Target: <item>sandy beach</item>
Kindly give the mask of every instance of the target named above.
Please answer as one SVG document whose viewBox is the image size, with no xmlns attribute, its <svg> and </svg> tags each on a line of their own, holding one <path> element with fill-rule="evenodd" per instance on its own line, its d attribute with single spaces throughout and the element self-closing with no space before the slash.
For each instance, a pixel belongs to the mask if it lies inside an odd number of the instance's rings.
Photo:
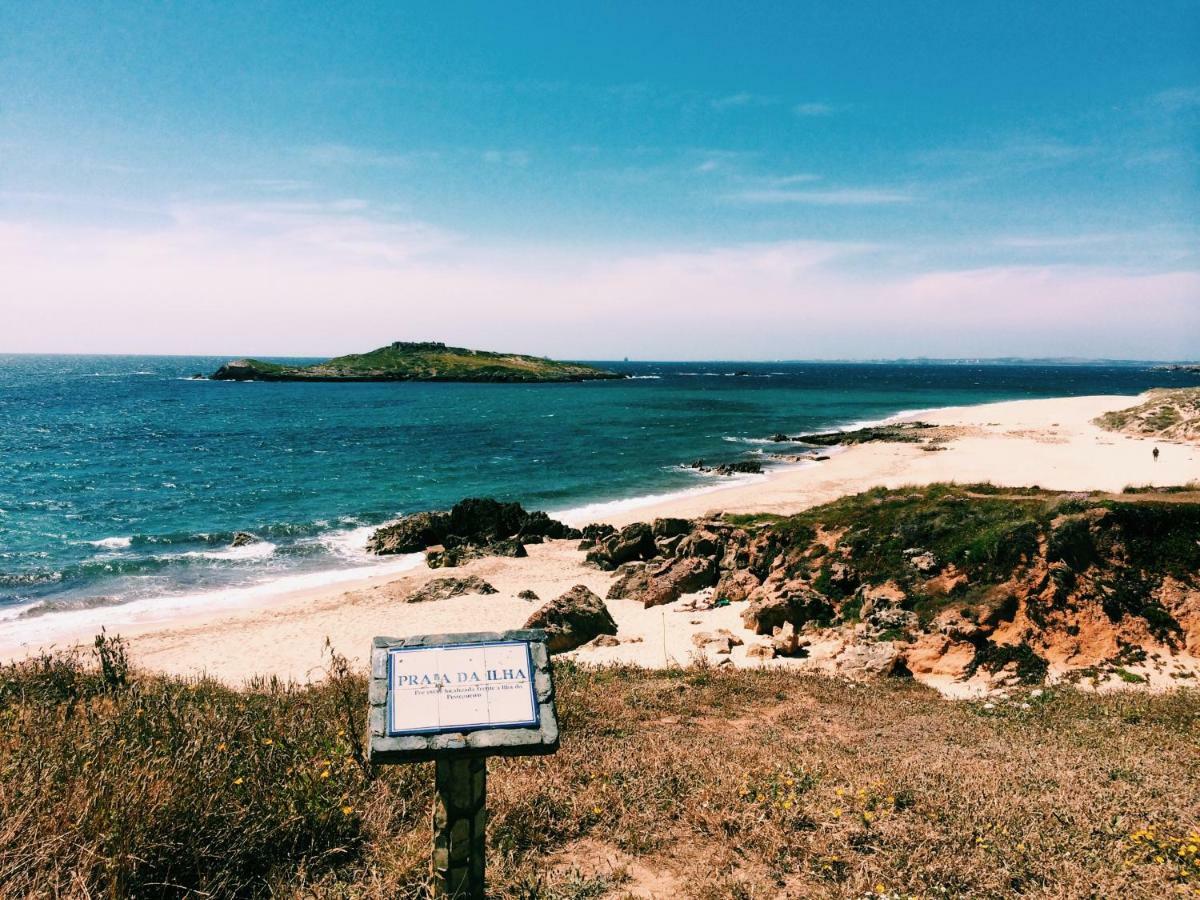
<svg viewBox="0 0 1200 900">
<path fill-rule="evenodd" d="M 604 597 L 615 576 L 585 565 L 574 540 L 528 546 L 528 558 L 484 558 L 455 569 L 431 571 L 415 558 L 387 574 L 277 593 L 260 593 L 244 602 L 217 602 L 160 613 L 152 609 L 113 607 L 6 622 L 0 640 L 0 660 L 18 659 L 42 649 L 89 642 L 101 626 L 128 639 L 135 663 L 152 670 L 191 675 L 205 673 L 237 684 L 258 674 L 302 681 L 320 677 L 327 660 L 326 642 L 357 666 L 364 666 L 372 636 L 519 628 L 540 603 L 517 598 L 520 591 L 531 590 L 544 602 L 581 583 Z M 617 503 L 565 517 L 572 526 L 598 520 L 618 525 L 665 516 L 696 517 L 720 511 L 790 513 L 876 486 L 894 487 L 944 481 L 993 483 L 1004 486 L 1039 486 L 1046 489 L 1119 491 L 1128 485 L 1176 485 L 1200 480 L 1200 446 L 1160 442 L 1104 431 L 1091 422 L 1099 414 L 1132 406 L 1138 399 L 1126 396 L 1092 396 L 1062 399 L 1018 401 L 939 410 L 910 417 L 942 427 L 940 451 L 919 444 L 867 443 L 833 453 L 826 461 L 795 466 L 720 488 L 638 505 Z M 686 600 L 645 610 L 635 601 L 607 601 L 619 628 L 617 647 L 583 647 L 572 655 L 594 662 L 629 662 L 651 667 L 689 663 L 697 653 L 693 634 L 725 628 L 744 639 L 729 657 L 735 665 L 752 664 L 745 652 L 755 637 L 742 626 L 736 606 L 696 612 L 686 608 Z M 492 596 L 466 595 L 436 602 L 406 603 L 403 599 L 432 577 L 478 575 L 498 589 Z M 1153 445 L 1162 451 L 1157 461 L 1151 455 Z M 774 660 L 771 664 L 796 664 L 794 660 Z"/>
</svg>

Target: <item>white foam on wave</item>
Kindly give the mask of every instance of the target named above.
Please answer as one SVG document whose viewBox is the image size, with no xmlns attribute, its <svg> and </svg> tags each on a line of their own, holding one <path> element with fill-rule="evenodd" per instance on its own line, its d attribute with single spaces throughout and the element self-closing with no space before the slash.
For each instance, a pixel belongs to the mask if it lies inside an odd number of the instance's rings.
<svg viewBox="0 0 1200 900">
<path fill-rule="evenodd" d="M 783 441 L 776 441 L 770 438 L 756 438 L 741 436 L 723 436 L 722 440 L 727 442 L 748 444 L 753 445 L 765 445 L 776 444 L 797 443 L 790 439 Z"/>
<path fill-rule="evenodd" d="M 272 556 L 278 547 L 274 544 L 266 541 L 259 541 L 241 546 L 224 548 L 217 550 L 189 551 L 179 555 L 183 557 L 219 560 L 243 560 L 262 559 Z"/>
<path fill-rule="evenodd" d="M 91 541 L 85 543 L 98 548 L 112 550 L 129 548 L 132 545 L 132 536 L 115 536 Z"/>
<path fill-rule="evenodd" d="M 940 411 L 954 407 L 930 407 L 917 409 L 903 410 L 880 419 L 860 420 L 841 425 L 831 430 L 842 431 L 851 431 L 866 428 L 877 427 L 894 424 L 928 413 Z"/>
<path fill-rule="evenodd" d="M 30 648 L 45 646 L 64 635 L 77 640 L 80 634 L 105 628 L 112 633 L 121 627 L 165 622 L 189 613 L 246 608 L 268 603 L 289 594 L 381 576 L 393 576 L 424 565 L 424 554 L 415 553 L 398 556 L 385 562 L 289 575 L 249 585 L 146 598 L 101 607 L 62 611 L 30 618 L 21 618 L 25 612 L 37 606 L 36 602 L 0 610 L 0 621 L 6 641 Z"/>
<path fill-rule="evenodd" d="M 381 526 L 377 525 L 363 525 L 347 529 L 325 532 L 315 539 L 331 551 L 340 556 L 351 559 L 374 559 L 366 550 L 367 541 L 371 534 Z"/>
<path fill-rule="evenodd" d="M 746 473 L 729 476 L 711 476 L 706 473 L 698 473 L 699 477 L 720 479 L 700 486 L 674 491 L 642 495 L 614 500 L 596 502 L 562 510 L 549 512 L 550 517 L 574 526 L 604 521 L 606 517 L 618 513 L 689 497 L 718 492 L 736 486 L 763 481 L 769 477 L 767 473 L 757 474 Z"/>
</svg>

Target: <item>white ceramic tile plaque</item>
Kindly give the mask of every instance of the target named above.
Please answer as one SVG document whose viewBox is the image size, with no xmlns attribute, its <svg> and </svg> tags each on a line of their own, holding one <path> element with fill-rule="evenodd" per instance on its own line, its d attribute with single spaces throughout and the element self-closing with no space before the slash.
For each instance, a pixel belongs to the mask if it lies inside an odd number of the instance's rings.
<svg viewBox="0 0 1200 900">
<path fill-rule="evenodd" d="M 500 641 L 490 643 L 421 647 L 396 647 L 389 650 L 387 719 L 389 736 L 506 727 L 534 726 L 538 724 L 538 706 L 535 696 L 528 642 L 522 641 Z"/>
</svg>

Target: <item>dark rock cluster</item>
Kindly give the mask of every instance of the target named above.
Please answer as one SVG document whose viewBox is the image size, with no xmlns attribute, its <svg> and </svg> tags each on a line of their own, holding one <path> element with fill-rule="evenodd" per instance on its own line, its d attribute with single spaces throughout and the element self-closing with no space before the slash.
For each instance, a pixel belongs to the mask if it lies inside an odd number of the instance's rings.
<svg viewBox="0 0 1200 900">
<path fill-rule="evenodd" d="M 547 539 L 580 538 L 582 533 L 538 511 L 527 511 L 518 503 L 507 503 L 488 498 L 471 498 L 460 501 L 449 511 L 421 512 L 406 516 L 375 531 L 368 540 L 367 550 L 380 555 L 427 551 L 427 562 L 432 567 L 450 567 L 480 556 L 525 557 L 525 544 L 540 543 Z"/>
</svg>

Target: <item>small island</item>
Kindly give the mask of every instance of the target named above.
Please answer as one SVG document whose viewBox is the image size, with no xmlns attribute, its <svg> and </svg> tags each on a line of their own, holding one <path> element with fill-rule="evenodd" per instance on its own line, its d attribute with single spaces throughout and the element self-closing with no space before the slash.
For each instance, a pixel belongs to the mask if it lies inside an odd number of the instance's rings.
<svg viewBox="0 0 1200 900">
<path fill-rule="evenodd" d="M 210 377 L 215 380 L 250 381 L 342 381 L 346 382 L 411 381 L 502 382 L 570 382 L 625 378 L 621 374 L 578 363 L 559 362 L 539 357 L 474 350 L 448 346 L 440 342 L 406 342 L 398 341 L 367 353 L 340 356 L 321 363 L 299 366 L 268 362 L 255 359 L 237 359 L 223 365 Z"/>
</svg>

